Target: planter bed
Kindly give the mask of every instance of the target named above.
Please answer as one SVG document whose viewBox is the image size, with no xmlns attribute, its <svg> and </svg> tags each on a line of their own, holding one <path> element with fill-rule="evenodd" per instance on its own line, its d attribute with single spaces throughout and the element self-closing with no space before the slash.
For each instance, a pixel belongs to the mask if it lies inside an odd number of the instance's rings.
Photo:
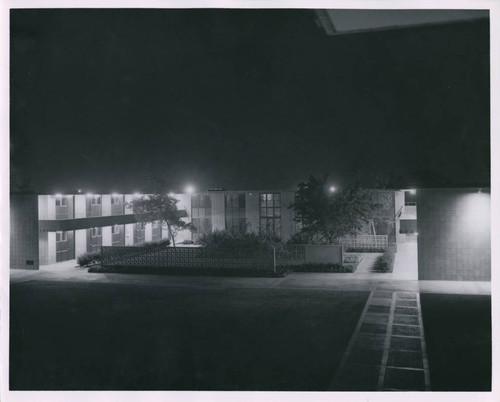
<svg viewBox="0 0 500 402">
<path fill-rule="evenodd" d="M 182 275 L 227 276 L 256 277 L 284 277 L 291 271 L 283 267 L 278 267 L 276 272 L 269 270 L 242 268 L 235 269 L 223 268 L 208 268 L 186 267 L 143 267 L 139 266 L 113 267 L 95 266 L 88 268 L 88 273 L 113 273 L 136 274 L 159 274 Z"/>
</svg>

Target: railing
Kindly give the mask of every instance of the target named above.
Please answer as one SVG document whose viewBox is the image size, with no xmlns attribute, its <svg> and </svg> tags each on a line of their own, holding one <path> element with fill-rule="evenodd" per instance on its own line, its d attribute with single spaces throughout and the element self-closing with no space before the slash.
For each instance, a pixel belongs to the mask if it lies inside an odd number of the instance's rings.
<svg viewBox="0 0 500 402">
<path fill-rule="evenodd" d="M 235 249 L 217 249 L 202 247 L 170 247 L 163 245 L 155 245 L 153 246 L 102 246 L 101 251 L 101 266 L 106 267 L 132 267 L 136 268 L 147 267 L 186 269 L 192 268 L 203 269 L 225 269 L 236 270 L 240 269 L 255 270 L 269 270 L 276 271 L 277 267 L 284 266 L 300 265 L 306 263 L 342 263 L 343 248 L 337 246 L 285 245 L 274 248 L 252 249 L 239 248 Z"/>
<path fill-rule="evenodd" d="M 247 269 L 274 270 L 276 265 L 275 253 L 273 249 L 252 250 L 242 249 L 212 249 L 200 247 L 184 247 L 178 248 L 162 246 L 154 247 L 128 246 L 104 246 L 101 250 L 101 266 L 106 267 L 162 267 L 210 269 Z"/>
<path fill-rule="evenodd" d="M 357 250 L 379 250 L 383 249 L 385 250 L 388 246 L 388 235 L 357 235 L 357 236 L 341 238 L 338 243 L 342 245 L 346 248 L 346 251 Z"/>
</svg>

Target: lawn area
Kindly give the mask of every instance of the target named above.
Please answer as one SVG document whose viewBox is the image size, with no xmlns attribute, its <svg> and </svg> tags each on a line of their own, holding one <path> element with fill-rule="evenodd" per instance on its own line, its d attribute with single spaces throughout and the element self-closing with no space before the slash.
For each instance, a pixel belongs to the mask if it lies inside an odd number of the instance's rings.
<svg viewBox="0 0 500 402">
<path fill-rule="evenodd" d="M 271 288 L 253 289 L 167 286 L 164 281 L 158 284 L 151 282 L 142 284 L 33 281 L 11 285 L 11 307 L 10 386 L 12 390 L 325 390 L 331 381 L 367 299 L 369 292 Z"/>
<path fill-rule="evenodd" d="M 425 334 L 430 368 L 431 385 L 432 391 L 491 391 L 491 366 L 492 356 L 491 339 L 491 296 L 428 294 L 420 295 Z"/>
</svg>

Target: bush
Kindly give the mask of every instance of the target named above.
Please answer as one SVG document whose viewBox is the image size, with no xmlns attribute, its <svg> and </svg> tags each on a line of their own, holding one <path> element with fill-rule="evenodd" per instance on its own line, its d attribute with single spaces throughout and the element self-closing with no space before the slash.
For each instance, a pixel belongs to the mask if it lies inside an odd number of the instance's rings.
<svg viewBox="0 0 500 402">
<path fill-rule="evenodd" d="M 98 263 L 101 261 L 101 256 L 100 252 L 95 252 L 91 253 L 84 253 L 77 257 L 77 262 L 80 267 L 87 266 Z"/>
<path fill-rule="evenodd" d="M 375 264 L 375 269 L 376 271 L 385 272 L 393 272 L 393 269 L 395 257 L 395 253 L 394 248 L 390 247 L 388 247 L 388 248 L 383 255 L 378 258 Z"/>
<path fill-rule="evenodd" d="M 286 267 L 295 272 L 306 272 L 329 273 L 353 273 L 356 269 L 357 265 L 330 264 L 312 263 L 306 263 L 300 265 L 288 266 Z"/>
<path fill-rule="evenodd" d="M 142 246 L 145 247 L 149 247 L 164 246 L 166 247 L 170 245 L 171 243 L 169 239 L 162 239 L 158 241 L 145 242 Z"/>
<path fill-rule="evenodd" d="M 224 230 L 217 230 L 200 236 L 197 242 L 200 245 L 207 248 L 216 249 L 224 249 L 228 250 L 232 249 L 259 250 L 268 250 L 282 245 L 281 241 L 275 237 L 258 234 L 244 230 L 237 232 L 232 232 Z"/>
<path fill-rule="evenodd" d="M 344 255 L 343 262 L 346 263 L 350 263 L 355 264 L 360 262 L 362 258 L 359 254 L 349 253 L 345 253 Z"/>
</svg>

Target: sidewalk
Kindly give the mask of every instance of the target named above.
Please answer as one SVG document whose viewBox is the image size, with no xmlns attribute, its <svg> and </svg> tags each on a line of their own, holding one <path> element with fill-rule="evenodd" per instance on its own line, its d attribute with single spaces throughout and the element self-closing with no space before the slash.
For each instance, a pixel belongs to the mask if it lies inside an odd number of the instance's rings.
<svg viewBox="0 0 500 402">
<path fill-rule="evenodd" d="M 397 272 L 393 274 L 383 273 L 367 273 L 360 275 L 345 273 L 292 273 L 283 278 L 233 277 L 164 275 L 97 273 L 88 273 L 86 268 L 77 267 L 76 260 L 60 263 L 41 267 L 41 270 L 10 270 L 10 281 L 12 285 L 29 281 L 99 282 L 110 283 L 149 283 L 153 282 L 164 286 L 217 287 L 264 288 L 275 288 L 290 289 L 301 288 L 308 289 L 370 291 L 374 290 L 407 291 L 426 293 L 461 294 L 474 294 L 491 295 L 491 282 L 419 281 L 415 279 L 401 279 L 406 276 Z M 395 265 L 395 272 L 399 269 Z"/>
</svg>

